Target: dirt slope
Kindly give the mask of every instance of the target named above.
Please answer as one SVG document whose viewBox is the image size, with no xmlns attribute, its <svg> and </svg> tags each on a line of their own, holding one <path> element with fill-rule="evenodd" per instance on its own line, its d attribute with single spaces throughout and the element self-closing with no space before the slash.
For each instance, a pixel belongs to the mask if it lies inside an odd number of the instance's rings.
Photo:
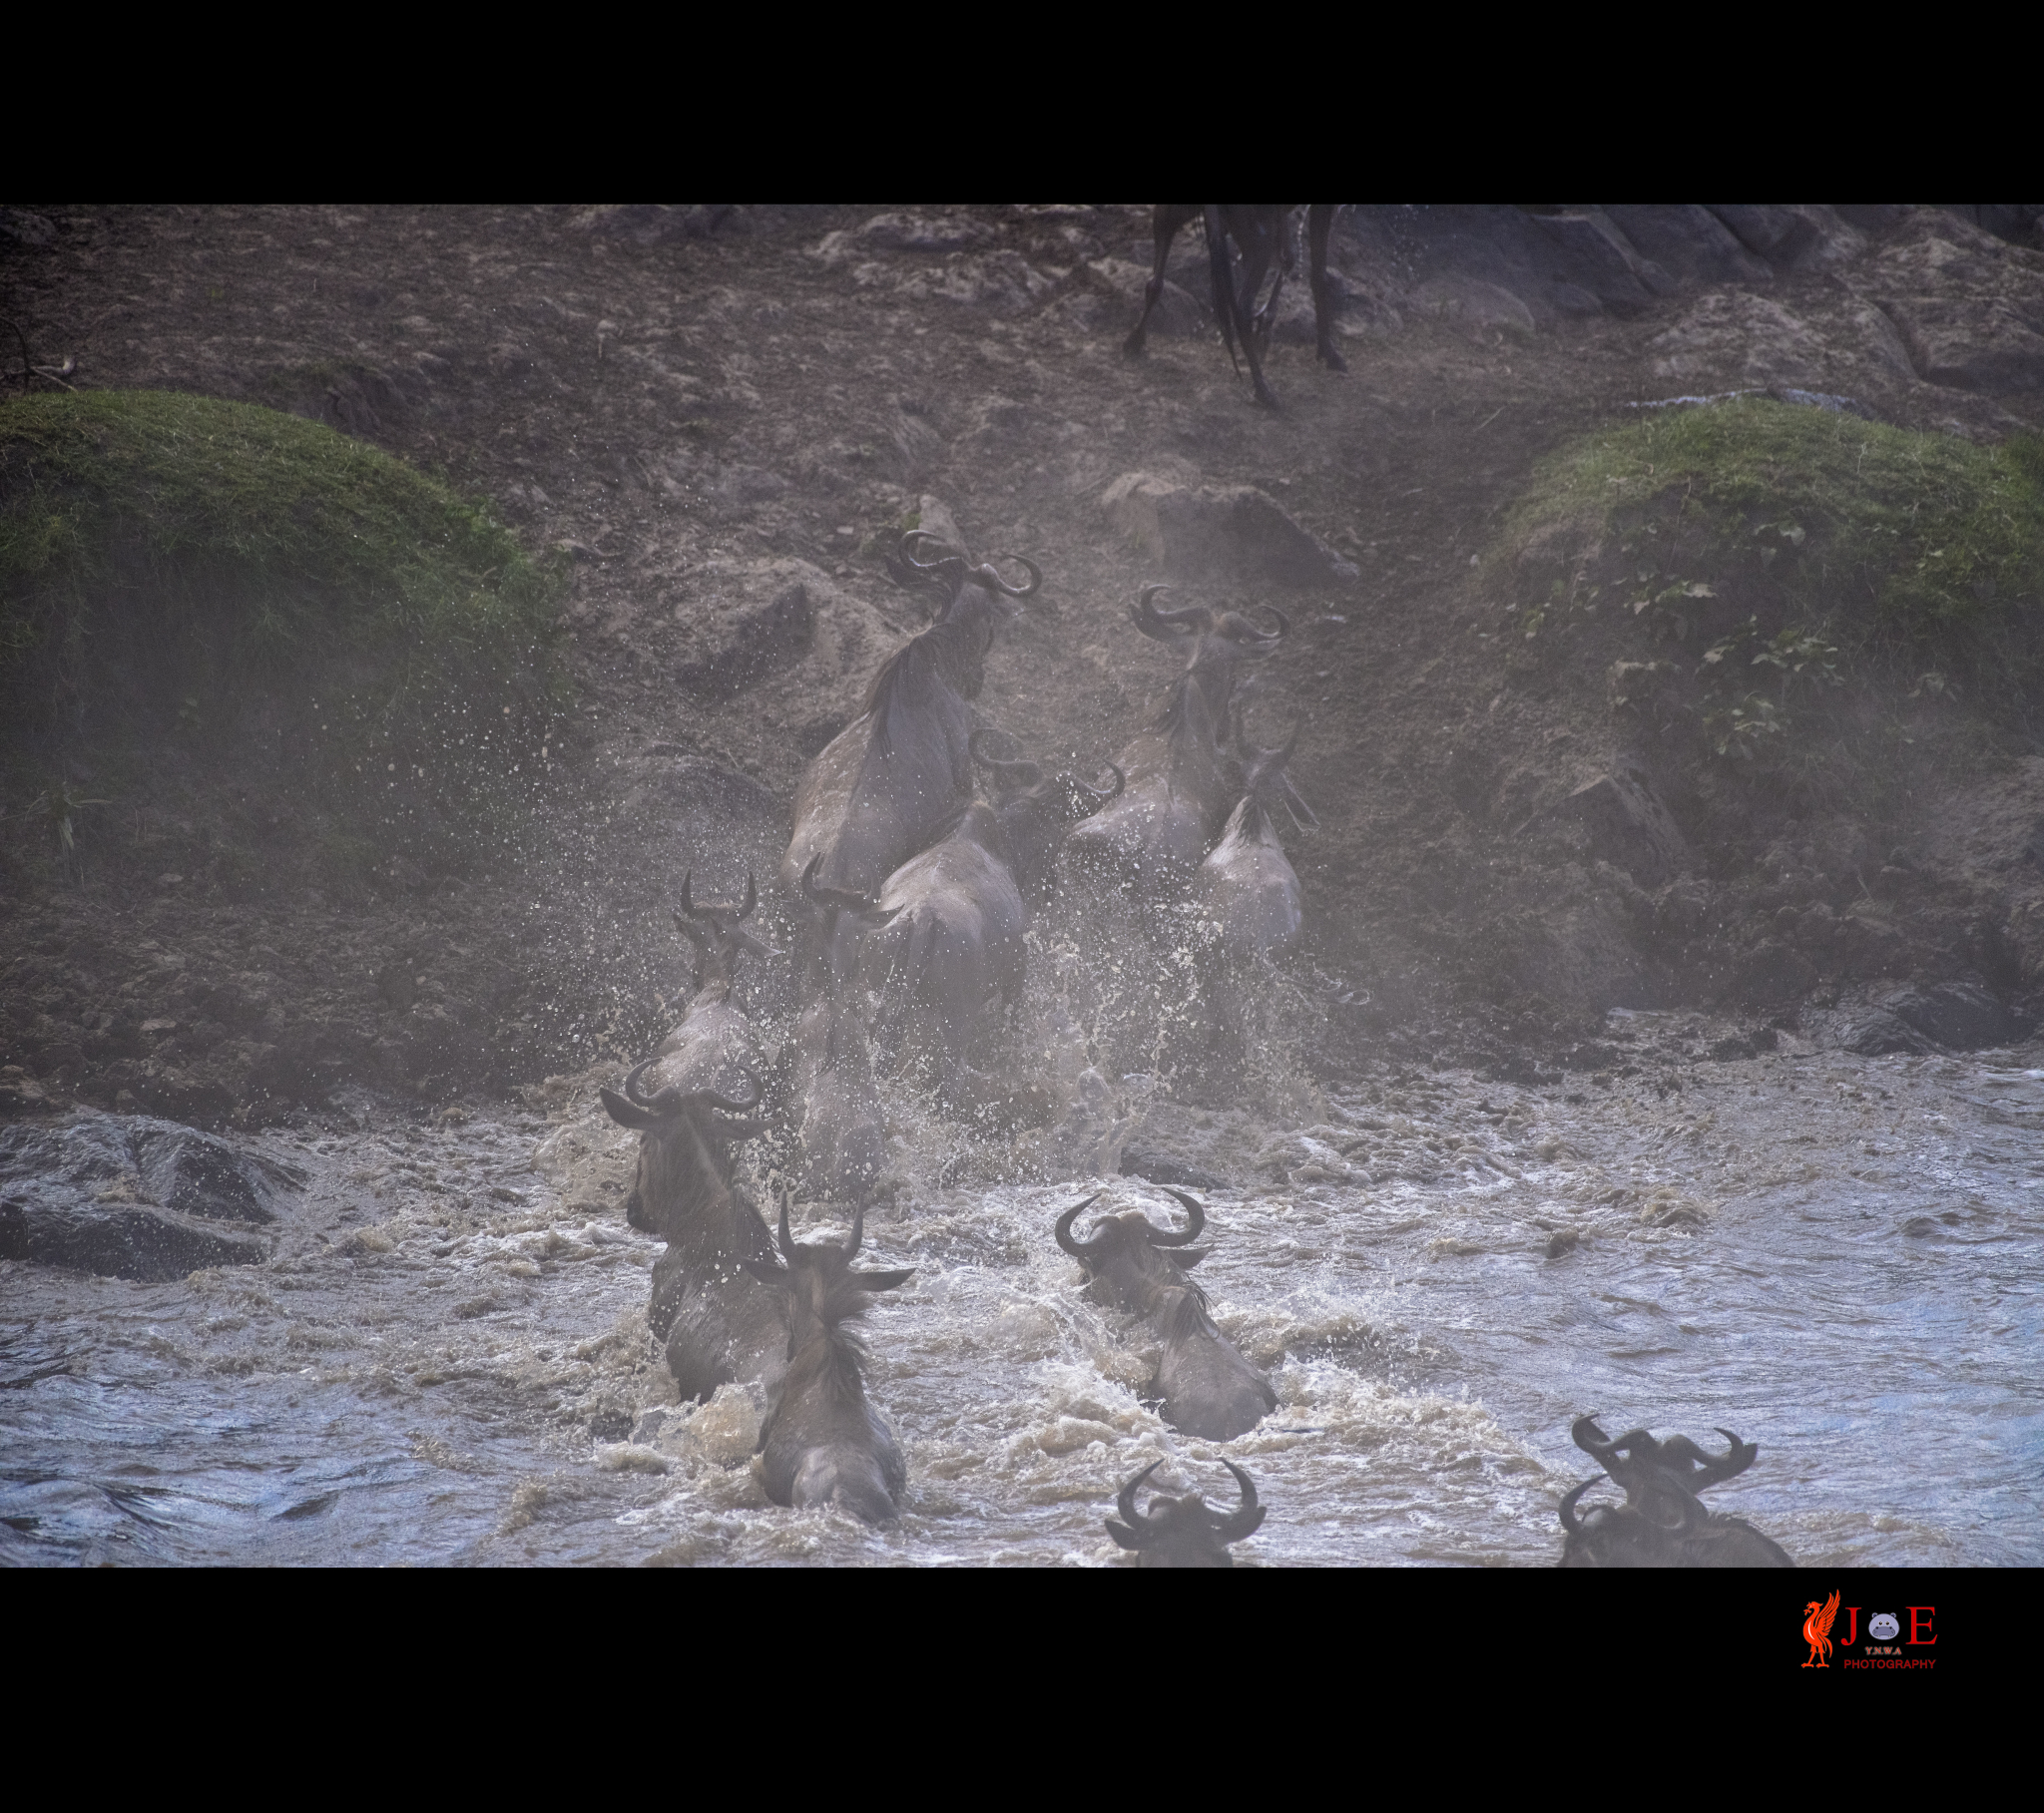
<svg viewBox="0 0 2044 1813">
<path fill-rule="evenodd" d="M 1256 706 L 1262 730 L 1303 721 L 1293 773 L 1324 829 L 1293 847 L 1314 931 L 1307 966 L 1329 1015 L 1323 1062 L 1369 1050 L 1596 1063 L 1602 1010 L 1670 993 L 1778 1017 L 1798 1003 L 1656 957 L 1666 895 L 1612 874 L 1587 831 L 1521 839 L 1518 827 L 1618 760 L 1622 739 L 1567 691 L 1511 669 L 1477 565 L 1540 456 L 1643 400 L 1770 386 L 1848 397 L 1888 422 L 1991 440 L 2044 419 L 2044 257 L 1940 210 L 1754 210 L 1742 229 L 1601 211 L 1359 210 L 1337 231 L 1345 375 L 1315 365 L 1298 283 L 1268 368 L 1284 410 L 1257 410 L 1204 320 L 1198 235 L 1180 248 L 1147 359 L 1122 354 L 1150 254 L 1144 209 L 119 211 L 49 207 L 6 216 L 0 281 L 35 362 L 78 386 L 165 386 L 259 402 L 323 419 L 491 497 L 535 549 L 564 546 L 576 561 L 567 653 L 583 705 L 560 746 L 559 810 L 486 872 L 440 877 L 385 865 L 329 876 L 247 854 L 289 844 L 289 802 L 167 761 L 136 797 L 81 817 L 78 859 L 60 874 L 10 796 L 5 1052 L 14 1099 L 121 1099 L 195 1117 L 259 1119 L 348 1082 L 445 1095 L 535 1079 L 631 1048 L 677 979 L 658 908 L 687 860 L 725 882 L 771 857 L 800 764 L 849 714 L 874 664 L 916 620 L 881 572 L 878 547 L 934 503 L 976 551 L 1019 550 L 1044 566 L 1046 589 L 991 659 L 983 704 L 1035 750 L 1098 761 L 1156 704 L 1173 665 L 1124 613 L 1159 554 L 1102 497 L 1131 472 L 1180 491 L 1255 486 L 1316 542 L 1320 567 L 1181 574 L 1179 598 L 1277 601 L 1296 626 Z M 1909 872 L 1921 926 L 1891 912 L 1878 957 L 1794 975 L 1806 995 L 1995 965 L 2003 994 L 2035 986 L 2044 918 L 2023 854 L 2044 811 L 2033 761 L 1938 812 L 1947 837 Z M 1720 875 L 1756 868 L 1776 828 L 1698 861 Z M 73 781 L 90 791 L 91 752 L 70 751 Z"/>
</svg>

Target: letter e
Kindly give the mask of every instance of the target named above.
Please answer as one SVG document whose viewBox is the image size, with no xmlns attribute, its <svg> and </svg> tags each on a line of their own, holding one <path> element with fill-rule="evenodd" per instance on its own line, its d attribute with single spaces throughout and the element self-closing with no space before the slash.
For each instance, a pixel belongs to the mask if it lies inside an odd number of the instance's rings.
<svg viewBox="0 0 2044 1813">
<path fill-rule="evenodd" d="M 1918 1644 L 1934 1644 L 1937 1639 L 1934 1635 L 1919 1635 L 1919 1629 L 1929 1629 L 1928 1617 L 1919 1618 L 1919 1614 L 1934 1614 L 1935 1606 L 1909 1606 L 1910 1632 L 1909 1642 L 1913 1645 Z"/>
</svg>

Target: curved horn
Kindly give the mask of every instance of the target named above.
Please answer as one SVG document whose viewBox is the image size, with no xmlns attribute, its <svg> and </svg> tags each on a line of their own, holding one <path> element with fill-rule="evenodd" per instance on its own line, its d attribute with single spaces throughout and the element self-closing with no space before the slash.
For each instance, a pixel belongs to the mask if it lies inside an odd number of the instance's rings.
<svg viewBox="0 0 2044 1813">
<path fill-rule="evenodd" d="M 1623 1439 L 1615 1442 L 1605 1436 L 1595 1419 L 1599 1413 L 1589 1413 L 1575 1420 L 1571 1428 L 1571 1438 L 1577 1447 L 1608 1465 L 1611 1454 L 1626 1445 Z"/>
<path fill-rule="evenodd" d="M 742 922 L 752 916 L 758 906 L 758 893 L 755 875 L 749 865 L 745 900 L 735 915 L 734 924 Z"/>
<path fill-rule="evenodd" d="M 972 759 L 990 772 L 1003 790 L 1024 790 L 1037 784 L 1042 777 L 1039 765 L 1025 759 L 1006 760 L 984 753 L 981 744 L 987 730 L 983 728 L 973 732 L 968 741 L 968 749 Z"/>
<path fill-rule="evenodd" d="M 1104 764 L 1113 777 L 1113 784 L 1111 788 L 1096 787 L 1075 779 L 1071 783 L 1075 791 L 1090 804 L 1091 810 L 1097 811 L 1120 796 L 1126 787 L 1126 774 L 1119 765 L 1110 762 Z"/>
<path fill-rule="evenodd" d="M 1205 1224 L 1205 1212 L 1203 1204 L 1195 1197 L 1185 1191 L 1167 1186 L 1166 1193 L 1173 1195 L 1188 1211 L 1191 1220 L 1188 1229 L 1171 1235 L 1151 1226 L 1146 1239 L 1154 1246 L 1175 1247 L 1189 1244 L 1199 1236 Z"/>
<path fill-rule="evenodd" d="M 697 915 L 697 910 L 693 904 L 691 892 L 693 876 L 693 870 L 686 871 L 680 891 L 679 913 L 693 920 Z"/>
<path fill-rule="evenodd" d="M 843 1250 L 847 1262 L 855 1256 L 862 1245 L 863 1221 L 863 1204 L 855 1208 L 854 1217 L 849 1240 Z"/>
<path fill-rule="evenodd" d="M 783 1258 L 791 1267 L 795 1261 L 796 1250 L 791 1238 L 789 1219 L 789 1205 L 791 1198 L 791 1191 L 783 1189 L 780 1200 L 777 1230 L 777 1242 Z"/>
<path fill-rule="evenodd" d="M 1137 603 L 1130 608 L 1133 621 L 1141 632 L 1155 640 L 1172 644 L 1206 627 L 1212 619 L 1205 607 L 1193 606 L 1164 611 L 1153 603 L 1156 595 L 1173 589 L 1166 583 L 1152 583 L 1143 586 Z"/>
<path fill-rule="evenodd" d="M 1139 1539 L 1149 1531 L 1151 1520 L 1138 1514 L 1135 1507 L 1135 1494 L 1163 1462 L 1162 1456 L 1127 1481 L 1118 1492 L 1117 1509 L 1123 1519 Z"/>
<path fill-rule="evenodd" d="M 1028 598 L 1041 589 L 1042 577 L 1040 569 L 1027 558 L 1014 554 L 997 554 L 993 560 L 1012 560 L 1023 566 L 1030 576 L 1030 583 L 1024 588 L 1015 588 L 1003 581 L 991 562 L 982 565 L 973 576 L 1002 595 L 1017 599 Z"/>
<path fill-rule="evenodd" d="M 741 1075 L 751 1087 L 751 1097 L 742 1101 L 731 1100 L 713 1091 L 701 1091 L 688 1099 L 692 1102 L 730 1114 L 745 1115 L 758 1106 L 762 1099 L 763 1091 L 759 1080 L 749 1072 L 741 1070 Z"/>
<path fill-rule="evenodd" d="M 903 532 L 897 545 L 897 552 L 905 565 L 917 573 L 928 574 L 936 572 L 943 564 L 942 560 L 923 562 L 916 560 L 912 550 L 915 543 L 925 541 L 934 542 L 940 549 L 946 545 L 932 532 L 917 528 Z"/>
<path fill-rule="evenodd" d="M 1584 1527 L 1582 1522 L 1576 1515 L 1576 1506 L 1583 1493 L 1607 1477 L 1602 1472 L 1582 1482 L 1565 1495 L 1560 1503 L 1559 1512 L 1562 1528 L 1570 1535 L 1579 1534 Z"/>
<path fill-rule="evenodd" d="M 1241 1496 L 1238 1508 L 1227 1517 L 1213 1519 L 1217 1536 L 1225 1545 L 1245 1539 L 1257 1529 L 1265 1519 L 1267 1509 L 1260 1507 L 1253 1483 L 1245 1470 L 1232 1461 L 1224 1459 L 1224 1463 L 1237 1480 Z"/>
<path fill-rule="evenodd" d="M 639 1093 L 639 1081 L 645 1072 L 659 1060 L 655 1057 L 642 1062 L 626 1076 L 623 1093 L 626 1101 L 638 1108 L 669 1116 L 679 1113 L 683 1099 L 679 1091 L 670 1086 L 649 1099 Z"/>
<path fill-rule="evenodd" d="M 1734 1477 L 1748 1469 L 1758 1457 L 1758 1444 L 1744 1442 L 1732 1431 L 1719 1427 L 1715 1431 L 1726 1437 L 1730 1447 L 1726 1455 L 1719 1457 L 1705 1457 L 1705 1464 L 1692 1483 L 1693 1491 Z"/>
<path fill-rule="evenodd" d="M 1100 1191 L 1062 1212 L 1056 1222 L 1054 1232 L 1058 1245 L 1070 1255 L 1084 1262 L 1088 1259 L 1092 1243 L 1082 1245 L 1072 1236 L 1071 1229 L 1076 1216 L 1090 1207 L 1098 1200 Z"/>
<path fill-rule="evenodd" d="M 1288 620 L 1282 612 L 1273 605 L 1265 604 L 1255 607 L 1275 619 L 1278 627 L 1274 632 L 1266 633 L 1274 640 L 1280 640 L 1288 634 L 1290 627 Z"/>
</svg>

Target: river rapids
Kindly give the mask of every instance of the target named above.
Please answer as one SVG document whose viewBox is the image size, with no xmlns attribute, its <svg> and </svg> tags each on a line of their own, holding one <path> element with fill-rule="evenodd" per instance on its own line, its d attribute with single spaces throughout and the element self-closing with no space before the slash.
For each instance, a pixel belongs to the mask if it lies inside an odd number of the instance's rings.
<svg viewBox="0 0 2044 1813">
<path fill-rule="evenodd" d="M 1700 1055 L 1680 1071 L 1521 1088 L 1454 1071 L 1396 1070 L 1303 1094 L 1299 1114 L 1146 1106 L 1182 1160 L 1259 1183 L 1205 1190 L 1212 1255 L 1200 1271 L 1220 1325 L 1278 1387 L 1278 1411 L 1225 1446 L 1180 1438 L 1139 1398 L 1154 1358 L 1139 1329 L 1087 1302 L 1050 1222 L 1083 1194 L 1176 1217 L 1172 1201 L 1134 1174 L 1022 1183 L 925 1126 L 910 1186 L 867 1217 L 868 1263 L 917 1269 L 868 1313 L 869 1389 L 895 1423 L 910 1469 L 904 1516 L 885 1528 L 768 1505 L 752 1459 L 759 1410 L 742 1391 L 680 1406 L 646 1334 L 648 1272 L 661 1247 L 623 1220 L 635 1141 L 594 1105 L 596 1075 L 557 1086 L 553 1109 L 406 1119 L 359 1099 L 345 1128 L 257 1134 L 248 1144 L 306 1173 L 271 1260 L 150 1285 L 8 1261 L 0 1276 L 0 1560 L 21 1563 L 1106 1565 L 1129 1563 L 1102 1529 L 1120 1481 L 1161 1457 L 1156 1482 L 1234 1502 L 1224 1456 L 1251 1472 L 1270 1516 L 1236 1556 L 1255 1565 L 1550 1565 L 1559 1557 L 1558 1496 L 1595 1469 L 1568 1442 L 1572 1416 L 1757 1440 L 1760 1462 L 1711 1496 L 1810 1565 L 2030 1564 L 2044 1560 L 2038 1332 L 2044 1249 L 2044 1080 L 2039 1050 L 1864 1060 L 1799 1044 L 1742 1062 L 1700 1062 L 1706 1030 L 1684 1016 L 1614 1015 L 1617 1034 Z M 811 1208 L 810 1235 L 844 1220 Z"/>
</svg>

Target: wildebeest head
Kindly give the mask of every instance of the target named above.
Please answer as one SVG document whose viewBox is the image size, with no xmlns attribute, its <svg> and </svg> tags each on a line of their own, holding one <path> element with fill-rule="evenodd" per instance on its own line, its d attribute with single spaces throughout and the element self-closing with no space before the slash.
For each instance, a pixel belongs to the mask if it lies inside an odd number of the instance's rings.
<svg viewBox="0 0 2044 1813">
<path fill-rule="evenodd" d="M 985 746 L 986 730 L 975 731 L 968 746 L 975 761 L 987 772 L 1006 858 L 1024 897 L 1041 897 L 1059 844 L 1069 826 L 1103 808 L 1121 794 L 1127 782 L 1123 769 L 1112 763 L 1105 764 L 1113 782 L 1105 786 L 1091 784 L 1069 773 L 1046 779 L 1037 763 L 1026 760 L 1002 760 L 990 755 Z"/>
<path fill-rule="evenodd" d="M 1207 1249 L 1190 1246 L 1205 1225 L 1205 1209 L 1196 1197 L 1176 1188 L 1167 1190 L 1188 1209 L 1190 1220 L 1185 1231 L 1174 1233 L 1155 1226 L 1142 1211 L 1133 1209 L 1099 1216 L 1082 1242 L 1073 1232 L 1074 1219 L 1100 1198 L 1098 1192 L 1065 1210 L 1053 1226 L 1058 1245 L 1085 1266 L 1090 1282 L 1098 1285 L 1123 1308 L 1145 1313 L 1156 1307 L 1159 1291 L 1174 1288 L 1189 1291 L 1204 1304 L 1204 1295 L 1185 1273 L 1207 1255 Z"/>
<path fill-rule="evenodd" d="M 1259 607 L 1275 627 L 1260 628 L 1242 613 L 1203 606 L 1163 609 L 1155 603 L 1157 595 L 1172 590 L 1167 584 L 1154 583 L 1143 586 L 1137 603 L 1129 609 L 1135 625 L 1145 636 L 1187 653 L 1187 674 L 1205 694 L 1213 721 L 1225 722 L 1233 679 L 1240 663 L 1262 661 L 1276 652 L 1288 632 L 1288 619 L 1273 605 Z"/>
<path fill-rule="evenodd" d="M 676 927 L 697 949 L 691 987 L 694 994 L 715 986 L 728 995 L 735 982 L 739 955 L 746 953 L 765 958 L 775 954 L 766 946 L 738 927 L 757 909 L 758 895 L 754 876 L 749 869 L 744 901 L 734 906 L 697 905 L 692 898 L 693 870 L 685 874 L 679 903 L 673 915 Z"/>
<path fill-rule="evenodd" d="M 828 1241 L 793 1242 L 789 1229 L 789 1192 L 782 1191 L 776 1236 L 782 1264 L 767 1260 L 745 1260 L 745 1267 L 758 1281 L 781 1292 L 787 1303 L 790 1360 L 821 1334 L 849 1340 L 839 1325 L 863 1314 L 868 1296 L 898 1287 L 914 1276 L 914 1268 L 891 1270 L 857 1269 L 852 1263 L 862 1243 L 863 1209 L 855 1209 L 850 1237 L 843 1245 Z"/>
<path fill-rule="evenodd" d="M 1712 1457 L 1683 1435 L 1659 1442 L 1642 1428 L 1613 1439 L 1606 1437 L 1591 1415 L 1577 1419 L 1571 1433 L 1577 1445 L 1606 1465 L 1606 1471 L 1578 1484 L 1560 1501 L 1559 1518 L 1566 1535 L 1562 1567 L 1791 1566 L 1784 1550 L 1744 1521 L 1708 1511 L 1696 1493 L 1745 1471 L 1757 1457 L 1758 1447 L 1721 1428 L 1729 1443 L 1726 1454 Z M 1607 1476 L 1627 1492 L 1623 1506 L 1599 1505 L 1579 1514 L 1582 1495 Z"/>
<path fill-rule="evenodd" d="M 682 1237 L 692 1219 L 732 1207 L 730 1147 L 766 1132 L 769 1122 L 747 1118 L 763 1097 L 757 1079 L 746 1077 L 752 1091 L 746 1100 L 733 1100 L 709 1091 L 685 1093 L 671 1086 L 646 1097 L 639 1088 L 643 1074 L 656 1060 L 647 1060 L 628 1073 L 622 1095 L 605 1088 L 598 1093 L 612 1121 L 643 1133 L 637 1172 L 626 1207 L 629 1224 L 672 1241 Z"/>
<path fill-rule="evenodd" d="M 1299 736 L 1297 725 L 1281 747 L 1258 748 L 1248 741 L 1239 711 L 1235 723 L 1235 747 L 1244 769 L 1244 794 L 1267 819 L 1281 805 L 1297 829 L 1317 828 L 1317 818 L 1295 789 L 1286 768 Z"/>
<path fill-rule="evenodd" d="M 1175 1498 L 1153 1492 L 1147 1513 L 1138 1514 L 1135 1494 L 1160 1464 L 1157 1460 L 1124 1483 L 1116 1500 L 1121 1520 L 1107 1519 L 1106 1530 L 1119 1547 L 1139 1553 L 1139 1566 L 1150 1568 L 1228 1568 L 1234 1565 L 1227 1546 L 1254 1534 L 1266 1517 L 1248 1473 L 1232 1461 L 1223 1460 L 1239 1485 L 1240 1501 L 1236 1510 L 1224 1516 L 1210 1509 L 1197 1491 Z"/>
<path fill-rule="evenodd" d="M 1572 1441 L 1605 1468 L 1606 1473 L 1634 1499 L 1646 1494 L 1673 1489 L 1692 1495 L 1746 1471 L 1758 1457 L 1759 1447 L 1720 1427 L 1730 1446 L 1723 1456 L 1709 1456 L 1684 1434 L 1659 1442 L 1645 1429 L 1634 1429 L 1614 1439 L 1605 1436 L 1592 1414 L 1577 1418 L 1571 1428 Z"/>
</svg>

